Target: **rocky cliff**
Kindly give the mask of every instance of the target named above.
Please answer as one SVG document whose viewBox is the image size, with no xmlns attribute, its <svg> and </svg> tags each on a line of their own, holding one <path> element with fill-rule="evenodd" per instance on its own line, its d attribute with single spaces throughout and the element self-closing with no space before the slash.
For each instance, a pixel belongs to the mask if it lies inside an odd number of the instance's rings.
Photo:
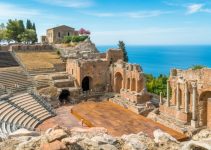
<svg viewBox="0 0 211 150">
<path fill-rule="evenodd" d="M 40 133 L 30 131 L 23 129 L 17 131 L 10 135 L 8 139 L 0 143 L 0 149 L 3 150 L 170 150 L 168 149 L 174 150 L 185 149 L 183 150 L 194 149 L 211 149 L 211 140 L 208 138 L 211 137 L 211 131 L 207 130 L 202 131 L 196 135 L 194 137 L 192 141 L 180 143 L 168 134 L 163 132 L 160 130 L 154 130 L 154 138 L 150 138 L 145 134 L 141 132 L 137 134 L 124 135 L 120 137 L 113 137 L 108 134 L 106 129 L 101 127 L 82 129 L 84 128 L 73 128 L 69 130 L 56 126 L 58 127 L 48 129 L 45 133 L 40 134 Z"/>
</svg>

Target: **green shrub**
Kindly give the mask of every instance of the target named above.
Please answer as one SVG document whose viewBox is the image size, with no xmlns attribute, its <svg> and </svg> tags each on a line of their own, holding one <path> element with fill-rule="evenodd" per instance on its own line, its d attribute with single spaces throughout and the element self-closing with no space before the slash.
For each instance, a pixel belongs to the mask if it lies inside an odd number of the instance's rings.
<svg viewBox="0 0 211 150">
<path fill-rule="evenodd" d="M 164 97 L 166 97 L 167 93 L 167 84 L 168 76 L 160 74 L 162 75 L 159 75 L 161 76 L 155 77 L 151 74 L 145 74 L 146 82 L 146 86 L 148 91 L 155 94 L 159 95 L 161 91 Z"/>
<path fill-rule="evenodd" d="M 61 52 L 58 50 L 56 51 L 57 55 L 61 55 Z"/>
<path fill-rule="evenodd" d="M 64 36 L 63 41 L 63 43 L 70 43 L 72 39 L 72 36 Z"/>
<path fill-rule="evenodd" d="M 87 36 L 65 36 L 63 40 L 63 43 L 78 42 L 80 42 L 85 40 L 89 37 Z"/>
<path fill-rule="evenodd" d="M 201 69 L 206 67 L 202 65 L 194 65 L 190 68 L 193 70 L 196 70 Z"/>
</svg>

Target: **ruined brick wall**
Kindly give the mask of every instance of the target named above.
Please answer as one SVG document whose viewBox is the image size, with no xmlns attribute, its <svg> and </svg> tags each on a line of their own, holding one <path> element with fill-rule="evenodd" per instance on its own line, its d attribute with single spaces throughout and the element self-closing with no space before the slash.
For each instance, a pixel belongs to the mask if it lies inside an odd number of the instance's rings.
<svg viewBox="0 0 211 150">
<path fill-rule="evenodd" d="M 21 44 L 17 44 L 15 45 L 11 45 L 10 48 L 12 51 L 40 51 L 44 50 L 42 51 L 47 50 L 53 50 L 53 49 L 52 45 L 46 44 L 39 44 L 27 45 Z"/>
<path fill-rule="evenodd" d="M 109 49 L 106 53 L 106 60 L 111 63 L 115 63 L 116 62 L 120 59 L 123 60 L 123 51 L 120 49 Z"/>
<path fill-rule="evenodd" d="M 145 85 L 145 80 L 142 68 L 138 65 L 136 64 L 132 64 L 126 63 L 120 60 L 119 61 L 110 66 L 111 78 L 111 83 L 113 91 L 120 94 L 123 99 L 128 99 L 134 102 L 135 103 L 143 103 L 149 100 L 149 95 L 146 90 Z"/>
<path fill-rule="evenodd" d="M 118 73 L 120 73 L 123 79 L 122 86 L 122 88 L 127 89 L 131 91 L 141 92 L 145 87 L 145 81 L 142 68 L 138 65 L 136 64 L 132 64 L 126 63 L 122 61 L 118 61 L 118 62 L 113 64 L 110 69 L 111 69 L 113 82 L 112 83 L 113 90 L 115 91 L 115 75 Z"/>
<path fill-rule="evenodd" d="M 176 106 L 177 104 L 177 95 L 179 96 L 179 103 L 180 101 L 179 110 L 180 113 L 176 112 L 178 111 L 171 111 L 174 112 L 172 116 L 176 116 L 178 115 L 177 119 L 181 121 L 185 121 L 184 116 L 183 118 L 181 114 L 184 113 L 186 95 L 187 95 L 188 111 L 190 113 L 185 113 L 186 117 L 192 113 L 193 103 L 193 85 L 196 85 L 196 108 L 195 113 L 196 111 L 196 116 L 199 126 L 209 126 L 210 123 L 209 118 L 211 114 L 210 113 L 209 109 L 211 109 L 210 107 L 209 98 L 211 98 L 211 77 L 210 79 L 211 73 L 211 69 L 207 68 L 202 68 L 204 69 L 193 70 L 191 69 L 187 70 L 183 70 L 175 69 L 171 70 L 170 77 L 169 79 L 170 83 L 171 95 L 170 102 L 172 106 Z M 174 107 L 168 107 L 170 108 L 160 109 L 162 113 L 168 115 L 169 112 L 168 112 L 163 111 L 169 109 L 172 110 L 176 108 Z M 186 119 L 187 122 L 191 121 L 189 120 L 191 119 Z M 178 87 L 179 91 L 177 94 L 177 87 Z M 186 86 L 187 88 L 187 93 L 186 92 Z M 167 106 L 162 106 L 165 107 Z"/>
<path fill-rule="evenodd" d="M 0 51 L 8 51 L 9 49 L 9 45 L 0 45 Z"/>
<path fill-rule="evenodd" d="M 82 87 L 82 82 L 85 77 L 89 77 L 90 79 L 90 90 L 95 91 L 105 91 L 107 87 L 107 84 L 109 84 L 109 67 L 107 62 L 99 59 L 97 60 L 77 60 L 69 59 L 67 62 L 67 66 L 66 71 L 76 79 L 79 87 Z"/>
</svg>

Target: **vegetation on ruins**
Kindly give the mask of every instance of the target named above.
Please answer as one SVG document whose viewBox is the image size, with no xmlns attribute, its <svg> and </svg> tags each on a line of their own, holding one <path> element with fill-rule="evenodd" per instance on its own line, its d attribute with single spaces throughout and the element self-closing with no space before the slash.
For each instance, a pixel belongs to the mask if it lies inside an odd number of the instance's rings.
<svg viewBox="0 0 211 150">
<path fill-rule="evenodd" d="M 122 49 L 124 56 L 124 61 L 127 62 L 129 61 L 128 55 L 125 47 L 125 43 L 123 41 L 119 41 L 118 47 L 120 48 L 118 49 Z"/>
<path fill-rule="evenodd" d="M 201 69 L 206 67 L 202 65 L 194 65 L 190 68 L 193 70 L 196 70 Z"/>
<path fill-rule="evenodd" d="M 6 25 L 2 23 L 0 26 L 0 42 L 4 41 L 5 42 L 9 42 L 7 43 L 13 42 L 24 43 L 29 44 L 34 43 L 38 41 L 37 36 L 35 23 L 33 23 L 29 20 L 27 20 L 26 24 L 26 28 L 23 20 L 16 20 L 18 19 L 13 20 L 9 19 Z"/>
<path fill-rule="evenodd" d="M 89 37 L 87 36 L 65 36 L 63 40 L 63 43 L 78 42 L 81 42 L 87 39 Z"/>
<path fill-rule="evenodd" d="M 168 76 L 160 74 L 158 77 L 155 77 L 151 74 L 145 74 L 146 81 L 146 85 L 147 89 L 150 93 L 153 93 L 159 95 L 161 91 L 162 93 L 162 94 L 165 98 L 167 94 L 167 92 L 166 94 L 167 88 L 167 84 Z"/>
</svg>

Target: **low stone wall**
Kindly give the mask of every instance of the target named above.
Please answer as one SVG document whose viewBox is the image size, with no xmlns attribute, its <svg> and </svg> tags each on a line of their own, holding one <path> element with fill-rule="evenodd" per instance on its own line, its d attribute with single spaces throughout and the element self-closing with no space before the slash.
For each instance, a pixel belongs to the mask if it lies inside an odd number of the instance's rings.
<svg viewBox="0 0 211 150">
<path fill-rule="evenodd" d="M 0 45 L 0 51 L 8 51 L 9 49 L 9 45 Z"/>
<path fill-rule="evenodd" d="M 150 100 L 150 94 L 146 93 L 148 92 L 138 93 L 134 91 L 130 92 L 132 91 L 123 90 L 123 88 L 120 93 L 120 94 L 123 99 L 126 99 L 134 103 L 141 104 L 145 103 Z"/>
<path fill-rule="evenodd" d="M 43 51 L 48 50 L 53 50 L 53 46 L 48 44 L 41 44 L 27 45 L 23 45 L 17 44 L 19 45 L 12 45 L 10 46 L 10 50 L 15 51 L 28 51 L 26 50 L 34 51 L 38 51 L 45 50 Z"/>
<path fill-rule="evenodd" d="M 54 67 L 57 72 L 62 72 L 66 71 L 66 63 L 62 63 L 60 64 L 54 64 Z"/>
<path fill-rule="evenodd" d="M 160 105 L 159 109 L 161 113 L 162 113 L 169 116 L 170 117 L 174 118 L 184 123 L 190 122 L 191 120 L 191 113 L 187 113 L 180 111 L 176 110 L 176 108 L 174 109 L 171 108 L 173 107 L 168 107 L 164 105 Z"/>
</svg>

